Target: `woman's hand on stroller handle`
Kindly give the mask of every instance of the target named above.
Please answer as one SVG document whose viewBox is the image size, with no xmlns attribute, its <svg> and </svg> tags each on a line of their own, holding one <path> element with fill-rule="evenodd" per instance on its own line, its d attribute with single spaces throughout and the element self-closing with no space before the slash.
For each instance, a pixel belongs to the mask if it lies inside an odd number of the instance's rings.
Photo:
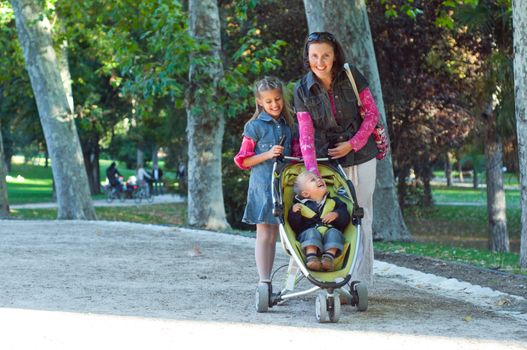
<svg viewBox="0 0 527 350">
<path fill-rule="evenodd" d="M 347 142 L 341 142 L 336 144 L 334 148 L 330 148 L 328 151 L 328 154 L 332 159 L 336 159 L 344 157 L 353 150 L 353 148 L 350 143 L 346 141 Z"/>
</svg>

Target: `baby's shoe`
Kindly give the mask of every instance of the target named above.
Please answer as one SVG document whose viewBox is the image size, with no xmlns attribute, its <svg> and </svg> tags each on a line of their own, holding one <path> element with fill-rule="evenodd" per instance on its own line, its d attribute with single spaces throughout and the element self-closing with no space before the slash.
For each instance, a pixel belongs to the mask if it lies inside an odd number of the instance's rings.
<svg viewBox="0 0 527 350">
<path fill-rule="evenodd" d="M 306 257 L 306 265 L 309 270 L 316 271 L 320 271 L 321 269 L 321 262 L 320 258 L 317 255 L 313 254 L 308 254 Z"/>
<path fill-rule="evenodd" d="M 324 253 L 322 256 L 321 260 L 320 258 L 321 266 L 322 270 L 327 272 L 331 272 L 334 271 L 334 257 L 332 254 L 328 253 Z"/>
</svg>

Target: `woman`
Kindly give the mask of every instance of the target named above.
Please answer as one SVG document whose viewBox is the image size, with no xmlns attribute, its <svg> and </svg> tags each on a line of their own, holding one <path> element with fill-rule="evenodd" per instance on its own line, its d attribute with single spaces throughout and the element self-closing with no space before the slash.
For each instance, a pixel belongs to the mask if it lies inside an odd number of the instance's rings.
<svg viewBox="0 0 527 350">
<path fill-rule="evenodd" d="M 333 35 L 327 32 L 310 33 L 305 43 L 303 57 L 304 65 L 308 72 L 296 85 L 294 102 L 299 124 L 301 149 L 305 164 L 307 169 L 318 173 L 315 157 L 329 157 L 339 159 L 347 175 L 352 181 L 356 188 L 358 204 L 364 208 L 364 217 L 362 221 L 362 241 L 353 278 L 369 285 L 372 283 L 373 263 L 373 252 L 372 233 L 373 197 L 376 178 L 376 144 L 371 135 L 378 121 L 379 114 L 365 77 L 354 67 L 350 65 L 351 71 L 357 86 L 363 106 L 361 115 L 353 88 L 344 68 L 345 58 L 342 47 Z"/>
</svg>

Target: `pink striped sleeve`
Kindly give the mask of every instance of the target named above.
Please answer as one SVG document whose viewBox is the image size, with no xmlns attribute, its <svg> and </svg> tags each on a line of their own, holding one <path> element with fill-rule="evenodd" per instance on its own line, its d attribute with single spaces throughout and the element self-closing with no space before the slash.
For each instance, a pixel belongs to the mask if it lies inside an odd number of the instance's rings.
<svg viewBox="0 0 527 350">
<path fill-rule="evenodd" d="M 355 152 L 361 149 L 367 142 L 369 137 L 372 133 L 379 119 L 379 113 L 373 97 L 369 88 L 365 88 L 364 90 L 360 92 L 359 96 L 363 105 L 363 109 L 364 117 L 360 127 L 356 134 L 352 137 L 349 141 Z"/>
<path fill-rule="evenodd" d="M 243 165 L 243 161 L 247 158 L 254 156 L 255 154 L 254 150 L 256 145 L 256 142 L 250 138 L 244 135 L 240 149 L 238 153 L 234 158 L 235 163 L 240 169 L 245 170 L 249 170 L 250 168 L 251 167 L 246 167 Z"/>
<path fill-rule="evenodd" d="M 300 148 L 303 158 L 306 169 L 312 171 L 318 175 L 320 175 L 317 167 L 316 154 L 314 140 L 314 129 L 311 117 L 309 112 L 297 112 L 298 125 L 299 129 L 299 136 Z"/>
</svg>

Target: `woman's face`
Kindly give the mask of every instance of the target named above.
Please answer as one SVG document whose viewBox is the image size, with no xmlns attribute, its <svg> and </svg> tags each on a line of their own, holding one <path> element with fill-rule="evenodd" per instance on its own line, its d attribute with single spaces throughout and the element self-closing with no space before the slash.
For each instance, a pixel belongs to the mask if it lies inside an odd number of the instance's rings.
<svg viewBox="0 0 527 350">
<path fill-rule="evenodd" d="M 332 69 L 335 59 L 335 53 L 333 48 L 330 44 L 326 43 L 310 43 L 308 51 L 308 55 L 310 68 L 316 76 L 320 79 L 331 79 L 331 73 Z"/>
</svg>

